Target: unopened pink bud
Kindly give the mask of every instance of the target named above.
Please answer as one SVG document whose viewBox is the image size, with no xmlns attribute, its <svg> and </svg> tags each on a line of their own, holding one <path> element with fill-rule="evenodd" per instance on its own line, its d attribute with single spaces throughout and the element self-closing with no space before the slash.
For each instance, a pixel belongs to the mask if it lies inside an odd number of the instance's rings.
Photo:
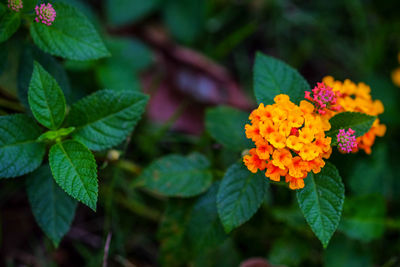
<svg viewBox="0 0 400 267">
<path fill-rule="evenodd" d="M 56 12 L 50 3 L 46 4 L 41 4 L 40 6 L 36 6 L 35 8 L 36 16 L 37 16 L 35 19 L 36 22 L 40 22 L 48 26 L 51 26 L 54 21 L 56 17 Z"/>
<path fill-rule="evenodd" d="M 321 114 L 325 114 L 326 113 L 325 109 L 336 110 L 341 107 L 336 106 L 337 99 L 337 95 L 336 94 L 331 87 L 328 86 L 323 83 L 317 83 L 317 87 L 316 85 L 311 91 L 306 91 L 305 94 L 305 98 L 310 101 L 313 102 L 316 107 L 317 112 Z"/>
<path fill-rule="evenodd" d="M 18 12 L 23 8 L 23 1 L 21 0 L 8 0 L 8 7 L 13 10 L 13 11 Z"/>
<path fill-rule="evenodd" d="M 350 128 L 346 132 L 344 129 L 340 129 L 338 134 L 337 135 L 338 149 L 343 153 L 349 153 L 353 151 L 353 150 L 357 148 L 357 144 L 355 135 L 355 131 Z"/>
</svg>

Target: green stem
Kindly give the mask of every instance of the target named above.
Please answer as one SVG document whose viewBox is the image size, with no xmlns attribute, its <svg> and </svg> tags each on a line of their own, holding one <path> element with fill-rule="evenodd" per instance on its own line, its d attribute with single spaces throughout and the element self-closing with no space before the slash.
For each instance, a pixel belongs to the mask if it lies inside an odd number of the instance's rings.
<svg viewBox="0 0 400 267">
<path fill-rule="evenodd" d="M 116 167 L 117 167 L 133 174 L 138 175 L 141 173 L 142 169 L 142 168 L 135 163 L 130 161 L 121 159 L 113 163 Z"/>
</svg>

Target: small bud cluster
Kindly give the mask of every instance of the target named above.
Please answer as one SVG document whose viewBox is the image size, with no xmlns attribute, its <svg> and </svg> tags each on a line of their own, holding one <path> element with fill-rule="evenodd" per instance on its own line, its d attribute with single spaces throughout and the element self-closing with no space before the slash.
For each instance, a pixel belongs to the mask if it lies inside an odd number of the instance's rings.
<svg viewBox="0 0 400 267">
<path fill-rule="evenodd" d="M 332 88 L 328 86 L 323 83 L 317 83 L 317 87 L 316 85 L 312 91 L 313 92 L 307 91 L 305 93 L 305 98 L 310 101 L 314 103 L 316 110 L 319 114 L 325 114 L 327 109 L 336 111 L 340 109 L 340 108 L 341 107 L 336 105 L 337 99 L 336 93 L 334 92 Z"/>
<path fill-rule="evenodd" d="M 23 1 L 21 0 L 8 0 L 8 8 L 9 8 L 15 11 L 15 12 L 19 12 L 23 7 Z"/>
<path fill-rule="evenodd" d="M 353 151 L 353 150 L 357 148 L 357 144 L 355 135 L 355 131 L 350 128 L 346 132 L 344 129 L 340 129 L 338 135 L 337 133 L 338 150 L 344 153 L 349 153 Z"/>
<path fill-rule="evenodd" d="M 36 22 L 40 22 L 48 26 L 51 26 L 54 21 L 56 16 L 56 12 L 53 7 L 50 3 L 46 4 L 41 4 L 40 6 L 36 6 L 35 9 L 36 15 L 37 15 L 35 19 Z"/>
</svg>

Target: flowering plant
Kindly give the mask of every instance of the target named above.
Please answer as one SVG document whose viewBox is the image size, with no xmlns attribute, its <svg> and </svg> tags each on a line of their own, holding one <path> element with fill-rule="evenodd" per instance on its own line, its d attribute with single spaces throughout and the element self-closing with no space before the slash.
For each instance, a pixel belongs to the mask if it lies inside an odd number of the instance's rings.
<svg viewBox="0 0 400 267">
<path fill-rule="evenodd" d="M 303 260 L 307 266 L 320 266 L 323 261 L 339 266 L 356 265 L 350 257 L 351 264 L 339 262 L 350 254 L 358 257 L 359 247 L 378 247 L 374 260 L 378 264 L 391 265 L 397 254 L 396 235 L 400 227 L 395 207 L 400 184 L 396 176 L 397 142 L 385 142 L 399 122 L 395 94 L 385 95 L 385 86 L 377 85 L 376 73 L 362 73 L 375 68 L 384 52 L 371 56 L 374 47 L 387 48 L 383 34 L 362 45 L 346 54 L 336 48 L 340 42 L 319 34 L 317 40 L 302 42 L 296 51 L 292 42 L 284 42 L 289 36 L 287 26 L 299 19 L 308 23 L 320 23 L 321 19 L 309 20 L 298 3 L 274 3 L 263 8 L 283 9 L 285 23 L 278 23 L 279 47 L 269 47 L 272 35 L 251 35 L 272 21 L 260 24 L 263 1 L 236 1 L 225 5 L 222 1 L 105 0 L 100 2 L 81 0 L 0 0 L 0 172 L 1 238 L 7 265 L 39 265 L 52 266 L 54 261 L 61 266 L 102 265 L 221 266 L 236 266 L 247 257 L 265 255 L 272 264 L 295 266 Z M 263 49 L 287 58 L 294 64 L 305 63 L 301 70 L 314 81 L 310 84 L 294 68 L 275 58 L 257 52 L 252 70 L 254 48 Z M 344 75 L 363 78 L 366 84 L 324 76 L 334 56 L 334 63 L 343 65 Z M 309 57 L 310 48 L 323 43 L 339 53 L 324 57 Z M 205 54 L 220 62 L 234 62 L 228 68 L 237 74 L 243 88 L 217 63 L 207 59 Z M 241 12 L 229 13 L 236 8 L 247 6 L 256 20 L 243 24 Z M 246 99 L 247 80 L 253 78 L 254 100 Z M 220 35 L 232 23 L 238 26 L 237 31 Z M 358 70 L 347 72 L 354 63 L 364 63 Z M 209 12 L 207 20 L 200 16 L 201 10 Z M 203 29 L 206 38 L 196 40 Z M 386 242 L 371 242 L 383 236 Z M 394 72 L 394 82 L 399 79 L 399 72 Z M 347 5 L 349 11 L 360 5 Z M 351 22 L 360 23 L 359 16 Z M 340 22 L 334 13 L 334 23 Z"/>
<path fill-rule="evenodd" d="M 71 100 L 66 72 L 51 55 L 57 56 L 70 60 L 93 60 L 111 55 L 92 24 L 81 12 L 74 7 L 61 2 L 54 4 L 46 3 L 31 5 L 36 1 L 8 0 L 8 9 L 0 2 L 0 43 L 8 40 L 9 46 L 2 47 L 7 50 L 14 46 L 21 50 L 18 54 L 23 54 L 19 68 L 19 87 L 18 96 L 29 112 L 0 116 L 0 178 L 11 178 L 28 175 L 26 186 L 31 207 L 36 221 L 56 247 L 68 231 L 74 217 L 78 201 L 96 211 L 99 190 L 98 185 L 97 166 L 93 152 L 109 149 L 122 143 L 132 131 L 144 112 L 149 97 L 141 93 L 129 91 L 101 90 L 83 98 L 71 105 Z M 29 26 L 31 38 L 34 44 L 22 42 L 19 37 L 12 38 L 22 22 Z M 23 43 L 22 47 L 15 43 Z"/>
<path fill-rule="evenodd" d="M 254 70 L 254 88 L 259 107 L 250 113 L 248 123 L 244 120 L 245 136 L 254 143 L 246 151 L 242 161 L 248 170 L 248 175 L 232 173 L 228 171 L 221 183 L 217 199 L 219 213 L 225 229 L 229 231 L 250 218 L 258 208 L 263 197 L 256 197 L 255 191 L 263 195 L 262 183 L 267 183 L 263 176 L 275 183 L 280 184 L 282 176 L 290 189 L 295 189 L 300 208 L 309 225 L 325 247 L 338 226 L 342 212 L 344 200 L 344 185 L 335 166 L 327 161 L 331 156 L 333 147 L 337 147 L 338 151 L 345 154 L 354 153 L 362 149 L 369 155 L 376 136 L 383 136 L 386 130 L 385 126 L 380 123 L 377 116 L 383 112 L 383 104 L 378 100 L 372 100 L 369 87 L 362 83 L 357 85 L 348 80 L 344 82 L 334 81 L 333 77 L 326 77 L 311 90 L 309 85 L 299 73 L 281 61 L 259 53 L 256 58 Z M 240 188 L 243 199 L 233 199 L 229 197 L 234 189 L 232 184 L 240 182 L 254 184 L 248 188 Z M 232 210 L 231 201 L 236 205 L 246 207 L 248 213 L 243 213 L 239 210 Z M 223 141 L 215 129 L 208 127 L 211 134 L 218 140 Z M 240 169 L 239 164 L 231 167 Z"/>
</svg>

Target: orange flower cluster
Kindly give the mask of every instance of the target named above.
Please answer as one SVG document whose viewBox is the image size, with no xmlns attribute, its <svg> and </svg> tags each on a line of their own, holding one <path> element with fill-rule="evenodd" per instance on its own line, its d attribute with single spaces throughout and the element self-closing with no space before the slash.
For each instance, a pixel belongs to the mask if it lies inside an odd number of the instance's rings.
<svg viewBox="0 0 400 267">
<path fill-rule="evenodd" d="M 266 170 L 265 176 L 274 181 L 280 181 L 281 176 L 285 176 L 285 179 L 291 189 L 299 189 L 304 187 L 304 179 L 310 171 L 318 173 L 325 164 L 323 158 L 329 158 L 332 150 L 330 145 L 331 141 L 331 137 L 326 137 L 324 132 L 330 129 L 329 120 L 314 113 L 314 106 L 305 100 L 301 101 L 300 106 L 296 105 L 290 101 L 289 96 L 282 94 L 274 98 L 275 104 L 265 106 L 261 103 L 249 116 L 251 123 L 245 126 L 246 136 L 254 142 L 256 147 L 249 151 L 249 155 L 245 155 L 243 159 L 244 163 L 251 172 L 255 173 L 259 170 Z"/>
<path fill-rule="evenodd" d="M 330 111 L 324 115 L 328 118 L 339 112 L 349 111 L 352 112 L 359 112 L 367 114 L 367 115 L 376 116 L 384 112 L 384 108 L 382 102 L 379 100 L 372 100 L 370 93 L 371 90 L 369 86 L 364 83 L 360 83 L 356 84 L 348 79 L 343 82 L 334 80 L 332 76 L 328 76 L 323 79 L 324 83 L 333 88 L 333 91 L 338 92 L 337 104 L 341 106 L 341 108 L 338 112 Z M 378 117 L 374 122 L 370 130 L 364 135 L 356 139 L 357 143 L 357 148 L 352 152 L 356 152 L 360 149 L 363 149 L 367 154 L 371 154 L 371 148 L 374 143 L 376 136 L 383 136 L 386 131 L 386 126 L 380 123 Z"/>
</svg>

